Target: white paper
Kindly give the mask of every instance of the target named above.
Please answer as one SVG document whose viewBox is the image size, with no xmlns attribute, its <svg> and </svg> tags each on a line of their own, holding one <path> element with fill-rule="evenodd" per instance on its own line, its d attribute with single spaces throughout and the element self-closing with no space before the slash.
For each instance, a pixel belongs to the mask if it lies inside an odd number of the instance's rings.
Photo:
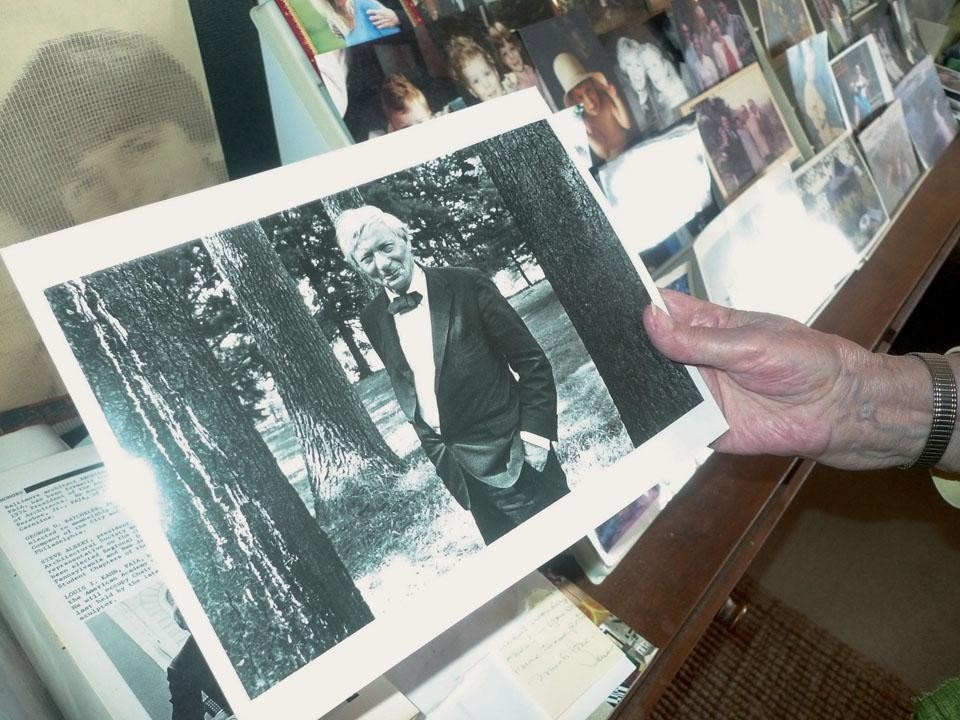
<svg viewBox="0 0 960 720">
<path fill-rule="evenodd" d="M 157 502 L 147 495 L 153 483 L 149 466 L 123 450 L 79 365 L 43 292 L 46 288 L 263 217 L 378 178 L 548 117 L 548 110 L 534 91 L 519 93 L 342 151 L 57 233 L 5 250 L 3 255 L 55 359 L 98 448 L 110 468 L 121 469 L 139 496 L 130 508 L 189 625 L 240 720 L 259 717 L 313 718 L 332 707 L 490 598 L 569 545 L 645 490 L 650 468 L 685 456 L 713 440 L 726 427 L 700 376 L 693 374 L 693 384 L 706 399 L 636 450 L 617 461 L 494 544 L 466 558 L 408 601 L 397 602 L 344 640 L 256 696 L 251 697 L 157 520 Z M 653 283 L 636 258 L 630 259 L 652 301 L 662 305 Z M 594 201 L 608 213 L 601 191 L 581 169 L 581 177 Z"/>
</svg>

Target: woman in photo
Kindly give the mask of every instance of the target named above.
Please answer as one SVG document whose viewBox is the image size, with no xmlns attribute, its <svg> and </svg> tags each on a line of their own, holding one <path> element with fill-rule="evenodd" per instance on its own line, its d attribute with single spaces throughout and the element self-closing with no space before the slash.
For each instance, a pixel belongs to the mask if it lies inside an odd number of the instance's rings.
<svg viewBox="0 0 960 720">
<path fill-rule="evenodd" d="M 690 94 L 674 66 L 654 44 L 640 42 L 630 37 L 621 37 L 616 44 L 616 56 L 619 69 L 629 81 L 628 86 L 635 93 L 638 101 L 635 108 L 635 118 L 639 127 L 648 127 L 652 122 L 658 127 L 662 127 L 670 123 L 676 116 L 675 108 L 690 98 Z"/>
<path fill-rule="evenodd" d="M 496 21 L 489 28 L 489 40 L 505 73 L 513 73 L 517 79 L 518 89 L 522 89 L 539 86 L 537 73 L 529 60 L 519 39 L 503 23 Z"/>
<path fill-rule="evenodd" d="M 332 31 L 344 40 L 347 46 L 363 43 L 396 34 L 400 31 L 400 19 L 396 12 L 376 0 L 310 0 L 313 6 L 326 20 Z"/>
<path fill-rule="evenodd" d="M 854 77 L 850 84 L 850 88 L 853 107 L 853 123 L 854 127 L 858 127 L 873 113 L 873 107 L 869 97 L 869 92 L 870 82 L 863 72 L 862 66 L 858 63 L 855 67 Z"/>
</svg>

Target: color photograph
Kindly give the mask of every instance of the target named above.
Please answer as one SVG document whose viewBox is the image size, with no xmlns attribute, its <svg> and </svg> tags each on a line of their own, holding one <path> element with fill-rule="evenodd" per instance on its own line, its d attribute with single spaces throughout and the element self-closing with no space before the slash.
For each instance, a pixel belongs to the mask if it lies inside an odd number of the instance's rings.
<svg viewBox="0 0 960 720">
<path fill-rule="evenodd" d="M 872 123 L 859 134 L 858 138 L 865 158 L 875 181 L 888 214 L 892 215 L 910 188 L 919 176 L 920 171 L 907 128 L 901 101 L 897 99 Z"/>
<path fill-rule="evenodd" d="M 556 110 L 578 106 L 578 111 L 586 128 L 590 146 L 596 164 L 612 159 L 618 155 L 639 136 L 639 130 L 631 112 L 625 92 L 619 85 L 614 64 L 596 37 L 586 14 L 579 8 L 563 15 L 521 28 L 520 34 L 546 87 L 550 104 Z"/>
<path fill-rule="evenodd" d="M 921 162 L 926 170 L 931 168 L 957 134 L 958 126 L 951 112 L 948 100 L 941 85 L 934 64 L 928 55 L 911 70 L 896 89 L 896 95 L 902 102 L 908 130 Z"/>
<path fill-rule="evenodd" d="M 872 34 L 875 39 L 883 64 L 891 83 L 896 86 L 910 68 L 910 64 L 896 37 L 889 9 L 876 4 L 868 11 L 858 16 L 855 22 L 855 30 L 858 38 L 864 38 Z"/>
<path fill-rule="evenodd" d="M 795 106 L 815 152 L 821 150 L 846 131 L 845 125 L 828 62 L 827 33 L 820 33 L 788 49 L 786 55 Z"/>
<path fill-rule="evenodd" d="M 402 29 L 411 29 L 411 24 L 401 3 L 395 0 L 299 0 L 276 0 L 289 24 L 305 36 L 318 54 L 380 39 L 398 34 Z"/>
<path fill-rule="evenodd" d="M 829 61 L 837 92 L 841 100 L 841 106 L 847 128 L 854 131 L 861 128 L 888 103 L 893 100 L 893 91 L 873 36 L 868 35 Z"/>
<path fill-rule="evenodd" d="M 739 4 L 730 0 L 678 0 L 673 2 L 670 13 L 682 54 L 693 79 L 693 91 L 699 94 L 736 72 L 757 60 L 757 53 L 749 34 L 748 19 L 741 14 Z"/>
<path fill-rule="evenodd" d="M 795 172 L 795 177 L 804 205 L 812 216 L 822 221 L 825 225 L 837 228 L 858 257 L 864 256 L 887 224 L 888 216 L 876 185 L 854 142 L 852 136 L 848 134 L 839 139 Z"/>
<path fill-rule="evenodd" d="M 771 94 L 759 65 L 755 64 L 687 103 L 681 109 L 682 114 L 696 113 L 701 136 L 707 150 L 711 171 L 724 198 L 734 195 L 771 165 L 781 162 L 790 162 L 800 155 Z"/>
<path fill-rule="evenodd" d="M 656 136 L 635 145 L 618 158 L 602 166 L 597 172 L 597 177 L 612 208 L 613 216 L 620 224 L 624 248 L 632 256 L 638 256 L 656 280 L 663 270 L 670 267 L 692 240 L 719 211 L 713 198 L 711 176 L 705 149 L 695 118 L 691 117 Z"/>
<path fill-rule="evenodd" d="M 765 46 L 771 57 L 777 57 L 783 54 L 788 48 L 811 36 L 816 32 L 806 4 L 803 0 L 758 0 L 757 4 Z"/>
<path fill-rule="evenodd" d="M 724 423 L 698 375 L 658 354 L 644 334 L 638 309 L 660 298 L 641 264 L 628 257 L 607 218 L 600 188 L 573 165 L 549 125 L 547 108 L 535 93 L 522 93 L 421 126 L 227 185 L 6 249 L 2 255 L 40 326 L 108 469 L 130 483 L 129 509 L 230 705 L 239 718 L 274 716 L 303 720 L 321 715 L 456 621 L 567 547 L 656 484 L 657 467 L 678 452 L 683 457 L 722 433 Z"/>
<path fill-rule="evenodd" d="M 812 6 L 822 26 L 828 35 L 830 47 L 834 53 L 839 53 L 855 39 L 853 26 L 850 14 L 843 0 L 812 0 Z"/>
<path fill-rule="evenodd" d="M 469 95 L 453 80 L 440 52 L 422 32 L 405 31 L 386 41 L 378 41 L 350 47 L 318 56 L 316 62 L 325 85 L 333 98 L 342 98 L 340 103 L 334 102 L 342 113 L 343 122 L 355 142 L 362 142 L 384 134 L 395 132 L 466 107 Z"/>
<path fill-rule="evenodd" d="M 772 170 L 726 208 L 696 239 L 693 248 L 707 298 L 713 302 L 739 309 L 776 313 L 807 323 L 857 264 L 858 257 L 842 235 L 832 224 L 807 211 L 788 166 L 781 165 Z"/>
</svg>

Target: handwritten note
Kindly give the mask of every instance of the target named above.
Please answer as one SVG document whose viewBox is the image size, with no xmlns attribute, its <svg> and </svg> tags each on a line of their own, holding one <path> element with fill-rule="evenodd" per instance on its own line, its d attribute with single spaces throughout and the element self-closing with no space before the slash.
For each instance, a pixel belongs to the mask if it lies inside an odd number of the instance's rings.
<svg viewBox="0 0 960 720">
<path fill-rule="evenodd" d="M 622 657 L 621 651 L 568 600 L 557 590 L 538 592 L 531 597 L 531 610 L 523 616 L 523 622 L 498 652 L 527 690 L 552 718 L 557 718 L 596 683 L 613 670 Z"/>
</svg>

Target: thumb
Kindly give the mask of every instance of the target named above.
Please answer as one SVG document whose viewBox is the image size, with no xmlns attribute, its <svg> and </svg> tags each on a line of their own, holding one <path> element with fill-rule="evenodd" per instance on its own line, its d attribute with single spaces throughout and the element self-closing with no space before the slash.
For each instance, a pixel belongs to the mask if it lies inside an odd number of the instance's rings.
<svg viewBox="0 0 960 720">
<path fill-rule="evenodd" d="M 672 317 L 659 307 L 652 304 L 644 310 L 643 321 L 651 340 L 656 348 L 670 359 L 684 364 L 724 369 L 732 365 L 750 349 L 741 327 L 728 328 L 692 325 Z"/>
</svg>

